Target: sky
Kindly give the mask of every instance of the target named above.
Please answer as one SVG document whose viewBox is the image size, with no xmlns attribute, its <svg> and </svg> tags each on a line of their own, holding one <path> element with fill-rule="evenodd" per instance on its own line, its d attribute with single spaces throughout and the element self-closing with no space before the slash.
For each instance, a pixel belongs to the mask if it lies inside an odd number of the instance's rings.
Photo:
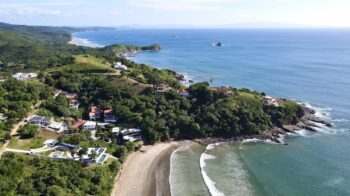
<svg viewBox="0 0 350 196">
<path fill-rule="evenodd" d="M 39 25 L 62 26 L 105 26 L 116 27 L 120 26 L 141 27 L 350 27 L 350 0 L 0 0 L 0 21 L 15 24 Z"/>
</svg>

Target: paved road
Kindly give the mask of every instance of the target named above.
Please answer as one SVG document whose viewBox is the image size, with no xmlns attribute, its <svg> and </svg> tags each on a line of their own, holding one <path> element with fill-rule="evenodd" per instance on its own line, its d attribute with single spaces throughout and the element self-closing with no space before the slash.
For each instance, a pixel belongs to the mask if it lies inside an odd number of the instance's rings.
<svg viewBox="0 0 350 196">
<path fill-rule="evenodd" d="M 14 125 L 11 131 L 10 135 L 12 136 L 16 135 L 19 128 L 26 124 L 26 119 L 31 116 L 36 112 L 37 112 L 38 108 L 41 106 L 42 102 L 43 101 L 39 101 L 33 106 L 31 111 L 28 113 L 26 117 L 21 120 L 21 121 Z M 5 151 L 10 142 L 8 139 L 3 145 L 0 150 L 0 158 Z"/>
<path fill-rule="evenodd" d="M 7 148 L 6 147 L 5 152 L 11 152 L 20 153 L 29 154 L 30 151 L 25 150 L 13 149 Z"/>
</svg>

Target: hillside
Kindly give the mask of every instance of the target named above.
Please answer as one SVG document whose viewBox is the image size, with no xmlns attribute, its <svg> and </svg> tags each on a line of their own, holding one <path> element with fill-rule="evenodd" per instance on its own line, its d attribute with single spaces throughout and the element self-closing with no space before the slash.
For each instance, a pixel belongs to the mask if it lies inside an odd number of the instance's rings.
<svg viewBox="0 0 350 196">
<path fill-rule="evenodd" d="M 69 28 L 37 27 L 19 26 L 0 24 L 0 76 L 4 77 L 4 81 L 0 83 L 0 113 L 7 117 L 4 121 L 0 121 L 0 141 L 21 148 L 21 142 L 26 144 L 26 151 L 32 141 L 37 147 L 43 139 L 38 132 L 38 126 L 33 125 L 21 126 L 17 134 L 9 134 L 19 122 L 26 122 L 25 117 L 33 110 L 37 114 L 49 117 L 66 124 L 68 129 L 58 134 L 58 142 L 80 146 L 82 152 L 91 147 L 105 148 L 115 161 L 102 165 L 96 165 L 91 169 L 81 169 L 86 164 L 80 164 L 71 160 L 66 164 L 62 161 L 31 158 L 6 153 L 0 163 L 5 168 L 0 171 L 0 175 L 5 179 L 0 182 L 0 191 L 6 195 L 13 195 L 34 193 L 49 194 L 56 192 L 66 195 L 108 195 L 111 187 L 107 180 L 112 178 L 127 155 L 138 147 L 140 143 L 126 140 L 123 133 L 114 134 L 111 129 L 115 127 L 126 130 L 133 128 L 140 131 L 137 139 L 148 144 L 171 140 L 215 138 L 232 139 L 236 138 L 261 136 L 272 139 L 278 134 L 271 129 L 285 130 L 284 125 L 305 126 L 301 121 L 305 114 L 305 109 L 294 101 L 265 97 L 265 93 L 230 87 L 212 87 L 206 82 L 194 84 L 188 87 L 184 86 L 173 71 L 157 69 L 147 65 L 135 63 L 116 54 L 138 50 L 159 50 L 159 45 L 152 45 L 147 47 L 116 45 L 99 48 L 92 48 L 69 45 L 70 33 L 76 29 Z M 115 119 L 106 127 L 96 127 L 94 135 L 84 128 L 74 128 L 74 122 L 91 120 L 92 106 L 98 106 L 103 112 L 93 123 L 104 122 L 110 115 Z M 11 78 L 10 74 L 19 71 L 32 71 L 38 73 L 38 77 L 22 81 Z M 118 61 L 128 69 L 118 70 L 111 66 Z M 64 93 L 53 97 L 53 92 L 59 90 Z M 29 168 L 23 171 L 17 168 Z M 35 109 L 33 105 L 41 105 Z M 35 166 L 40 166 L 40 172 Z M 86 181 L 79 178 L 91 179 Z"/>
</svg>

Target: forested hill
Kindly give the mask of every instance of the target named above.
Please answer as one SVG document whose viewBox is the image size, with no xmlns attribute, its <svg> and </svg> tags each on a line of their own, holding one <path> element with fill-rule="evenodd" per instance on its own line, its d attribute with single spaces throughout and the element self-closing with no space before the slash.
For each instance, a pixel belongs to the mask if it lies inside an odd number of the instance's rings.
<svg viewBox="0 0 350 196">
<path fill-rule="evenodd" d="M 144 50 L 157 49 L 159 45 L 154 45 L 142 47 L 121 45 L 114 45 L 102 48 L 93 48 L 70 45 L 68 43 L 71 38 L 71 34 L 74 32 L 88 30 L 97 30 L 102 29 L 97 27 L 91 28 L 52 27 L 38 26 L 12 25 L 4 23 L 0 23 L 0 71 L 10 72 L 13 71 L 30 71 L 41 70 L 49 67 L 53 67 L 65 65 L 72 63 L 72 55 L 89 54 L 107 59 L 111 61 L 114 60 L 115 54 L 117 52 L 129 52 L 135 50 Z"/>
<path fill-rule="evenodd" d="M 111 131 L 114 126 L 122 129 L 137 128 L 141 130 L 140 136 L 143 142 L 151 144 L 172 139 L 227 138 L 264 136 L 273 137 L 279 133 L 271 132 L 271 128 L 281 128 L 285 125 L 303 124 L 299 122 L 304 115 L 303 107 L 293 101 L 275 98 L 273 104 L 266 104 L 264 93 L 230 87 L 211 87 L 208 82 L 197 83 L 187 87 L 181 84 L 181 76 L 174 71 L 157 69 L 150 66 L 133 62 L 118 54 L 138 50 L 159 50 L 160 46 L 156 44 L 144 47 L 120 45 L 114 45 L 101 48 L 82 47 L 67 44 L 75 28 L 33 27 L 0 23 L 0 112 L 3 118 L 0 122 L 0 145 L 7 143 L 9 148 L 23 150 L 40 148 L 46 139 L 57 139 L 60 142 L 76 145 L 85 149 L 92 147 L 105 147 L 109 153 L 117 157 L 103 165 L 83 169 L 79 163 L 29 157 L 25 155 L 3 154 L 0 163 L 0 195 L 73 195 L 109 195 L 113 178 L 129 152 L 135 151 L 137 143 L 124 140 L 123 133 L 116 135 Z M 47 117 L 53 117 L 56 121 L 67 124 L 68 130 L 64 133 L 58 133 L 52 138 L 48 132 L 34 125 L 25 125 L 18 130 L 18 134 L 13 133 L 13 128 L 32 112 Z M 103 111 L 112 111 L 112 116 L 116 117 L 117 121 L 104 128 L 97 128 L 95 138 L 83 128 L 74 128 L 72 123 L 90 119 L 91 106 L 98 106 Z M 20 71 L 38 73 L 38 77 L 25 80 L 18 80 L 10 76 Z M 66 95 L 53 96 L 53 92 L 59 90 L 75 96 L 71 99 Z M 127 68 L 117 70 L 112 65 L 118 62 Z M 100 117 L 97 122 L 105 121 L 104 114 Z M 34 111 L 36 104 L 42 105 Z M 71 106 L 78 102 L 78 108 Z"/>
</svg>

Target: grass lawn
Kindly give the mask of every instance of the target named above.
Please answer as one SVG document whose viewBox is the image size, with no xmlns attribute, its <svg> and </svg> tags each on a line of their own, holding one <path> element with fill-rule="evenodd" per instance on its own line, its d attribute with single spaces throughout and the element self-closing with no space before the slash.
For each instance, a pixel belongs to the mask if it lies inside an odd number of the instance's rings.
<svg viewBox="0 0 350 196">
<path fill-rule="evenodd" d="M 38 153 L 40 155 L 44 156 L 48 156 L 53 152 L 55 151 L 53 150 L 49 150 L 51 151 L 47 151 Z"/>
<path fill-rule="evenodd" d="M 8 148 L 15 149 L 28 150 L 42 147 L 45 140 L 46 139 L 40 138 L 35 138 L 25 139 L 13 138 L 12 140 L 11 138 L 10 145 L 9 143 Z"/>
<path fill-rule="evenodd" d="M 136 92 L 141 92 L 150 85 L 139 83 L 126 77 L 116 76 L 107 76 L 107 80 L 111 82 L 114 85 L 121 88 L 130 88 L 130 86 L 132 86 Z"/>
<path fill-rule="evenodd" d="M 45 70 L 45 73 L 49 73 L 58 71 L 62 70 L 62 71 L 78 73 L 112 73 L 117 71 L 114 69 L 102 60 L 89 55 L 78 55 L 76 56 L 75 57 L 75 63 L 71 65 L 67 65 L 59 67 L 52 68 Z"/>
<path fill-rule="evenodd" d="M 42 128 L 39 132 L 38 137 L 45 139 L 45 140 L 50 139 L 56 139 L 61 135 L 57 133 L 49 130 L 43 129 Z"/>
<path fill-rule="evenodd" d="M 38 136 L 34 138 L 26 139 L 15 138 L 11 139 L 10 143 L 8 147 L 9 148 L 15 149 L 28 150 L 42 147 L 44 142 L 48 139 L 57 139 L 59 136 L 60 135 L 56 133 L 48 130 L 42 129 L 40 129 Z"/>
</svg>

